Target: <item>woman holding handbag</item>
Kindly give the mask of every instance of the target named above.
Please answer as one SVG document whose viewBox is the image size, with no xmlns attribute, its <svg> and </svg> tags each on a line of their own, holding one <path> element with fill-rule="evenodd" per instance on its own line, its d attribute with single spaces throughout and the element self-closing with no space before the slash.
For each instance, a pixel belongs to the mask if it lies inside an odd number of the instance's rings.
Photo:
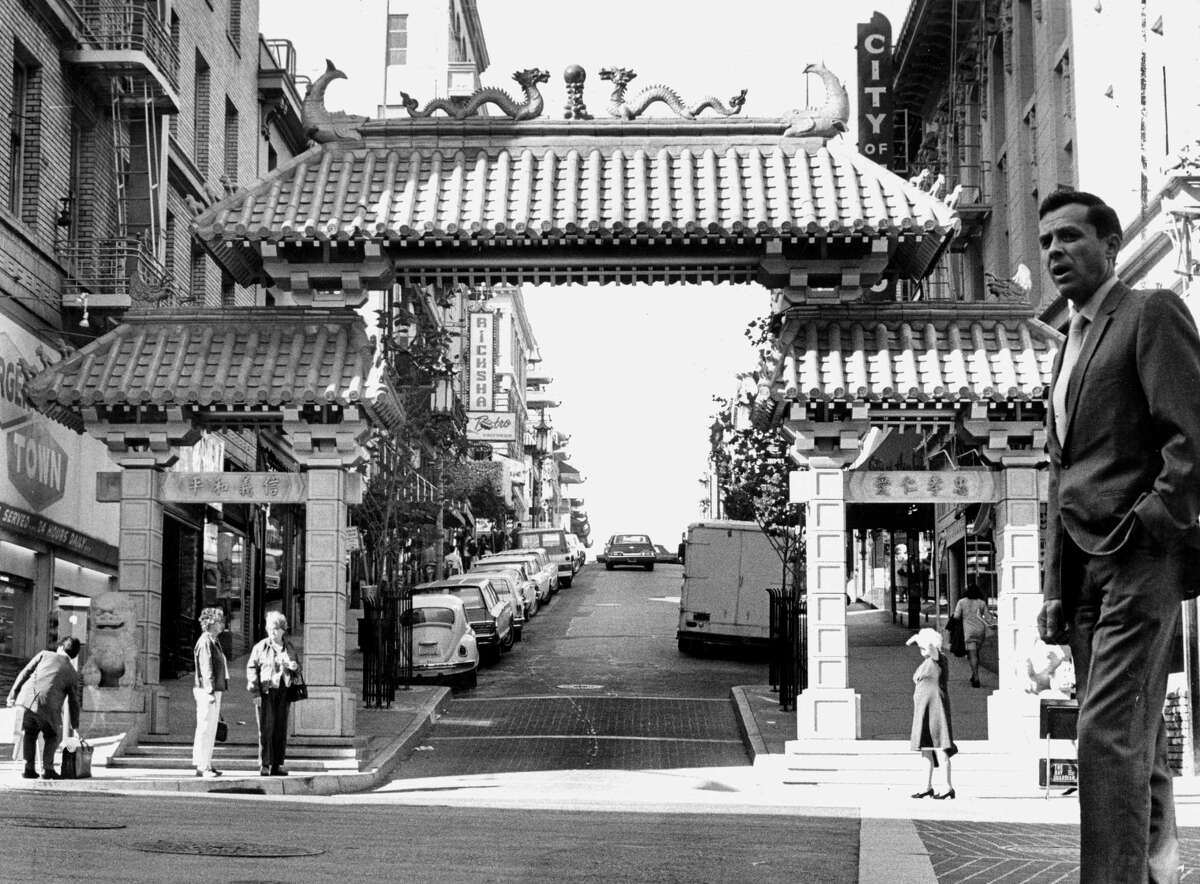
<svg viewBox="0 0 1200 884">
<path fill-rule="evenodd" d="M 193 763 L 196 777 L 214 778 L 222 774 L 212 766 L 213 749 L 219 723 L 222 696 L 228 685 L 228 670 L 226 658 L 218 640 L 226 625 L 222 608 L 209 607 L 203 609 L 198 617 L 202 632 L 194 648 L 194 680 L 193 693 L 196 705 L 196 724 L 193 746 Z"/>
<path fill-rule="evenodd" d="M 286 750 L 289 698 L 289 687 L 294 683 L 301 685 L 300 661 L 294 647 L 286 637 L 287 621 L 282 613 L 276 611 L 266 614 L 267 636 L 253 647 L 247 665 L 247 688 L 254 697 L 259 735 L 259 763 L 261 776 L 286 776 L 287 772 L 283 766 Z"/>
</svg>

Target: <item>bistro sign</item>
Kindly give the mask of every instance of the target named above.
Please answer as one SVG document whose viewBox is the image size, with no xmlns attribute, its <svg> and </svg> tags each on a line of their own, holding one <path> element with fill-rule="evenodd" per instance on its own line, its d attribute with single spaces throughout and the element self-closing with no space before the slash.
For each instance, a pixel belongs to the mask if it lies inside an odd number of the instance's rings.
<svg viewBox="0 0 1200 884">
<path fill-rule="evenodd" d="M 516 437 L 516 414 L 512 412 L 467 412 L 466 438 L 471 441 L 514 441 Z"/>
</svg>

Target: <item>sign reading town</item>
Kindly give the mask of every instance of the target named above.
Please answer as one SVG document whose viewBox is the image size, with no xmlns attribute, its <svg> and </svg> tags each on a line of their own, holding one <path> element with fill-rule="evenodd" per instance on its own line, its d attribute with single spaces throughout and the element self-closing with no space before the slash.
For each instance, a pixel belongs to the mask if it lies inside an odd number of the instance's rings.
<svg viewBox="0 0 1200 884">
<path fill-rule="evenodd" d="M 516 437 L 516 414 L 512 412 L 467 412 L 466 436 L 469 441 L 514 441 Z"/>
<path fill-rule="evenodd" d="M 494 314 L 487 311 L 477 311 L 469 314 L 469 349 L 468 376 L 469 392 L 468 411 L 472 412 L 493 411 L 494 407 L 493 397 L 494 375 Z"/>
<path fill-rule="evenodd" d="M 66 488 L 66 480 L 69 461 L 67 454 L 50 433 L 43 420 L 35 420 L 9 429 L 5 437 L 5 445 L 8 477 L 15 488 L 35 510 L 40 511 L 63 498 Z"/>
<path fill-rule="evenodd" d="M 858 114 L 857 119 L 858 151 L 886 168 L 892 166 L 893 158 L 892 38 L 890 22 L 881 12 L 875 12 L 869 22 L 857 24 Z"/>
</svg>

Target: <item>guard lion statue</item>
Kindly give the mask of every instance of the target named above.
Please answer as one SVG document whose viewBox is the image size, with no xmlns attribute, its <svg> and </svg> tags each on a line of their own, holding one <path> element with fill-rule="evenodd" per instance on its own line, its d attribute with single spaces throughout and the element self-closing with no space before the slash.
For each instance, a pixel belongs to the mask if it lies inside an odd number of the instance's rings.
<svg viewBox="0 0 1200 884">
<path fill-rule="evenodd" d="M 82 675 L 85 686 L 105 688 L 136 687 L 142 683 L 141 675 L 138 671 L 138 649 L 136 625 L 136 610 L 131 596 L 118 592 L 107 592 L 93 599 L 91 611 L 92 615 L 89 639 L 89 658 L 83 669 Z"/>
</svg>

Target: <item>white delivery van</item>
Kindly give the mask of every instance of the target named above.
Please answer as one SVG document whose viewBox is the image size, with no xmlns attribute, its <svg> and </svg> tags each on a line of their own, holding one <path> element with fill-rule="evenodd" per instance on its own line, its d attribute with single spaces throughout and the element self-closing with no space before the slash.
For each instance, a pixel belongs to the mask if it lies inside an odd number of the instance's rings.
<svg viewBox="0 0 1200 884">
<path fill-rule="evenodd" d="M 739 521 L 707 521 L 690 525 L 687 534 L 677 636 L 680 652 L 698 651 L 703 645 L 766 647 L 769 641 L 770 597 L 766 588 L 781 586 L 782 561 L 771 542 L 756 523 Z"/>
</svg>

